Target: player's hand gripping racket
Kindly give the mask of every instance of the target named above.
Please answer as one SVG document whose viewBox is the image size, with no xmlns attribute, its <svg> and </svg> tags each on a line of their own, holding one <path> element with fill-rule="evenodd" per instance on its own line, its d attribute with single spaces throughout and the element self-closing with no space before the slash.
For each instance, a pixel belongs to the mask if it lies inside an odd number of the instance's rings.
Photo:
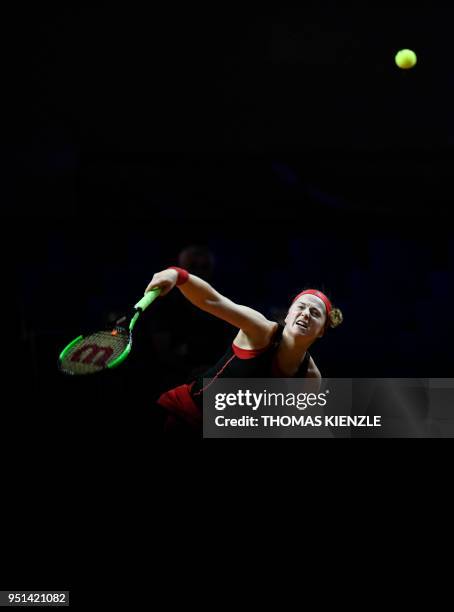
<svg viewBox="0 0 454 612">
<path fill-rule="evenodd" d="M 119 319 L 114 329 L 95 332 L 85 336 L 78 336 L 64 348 L 59 357 L 59 367 L 62 372 L 73 375 L 83 375 L 96 373 L 119 366 L 128 356 L 132 347 L 132 333 L 137 320 L 142 312 L 157 298 L 161 291 L 157 288 L 150 291 L 134 306 L 131 316 Z"/>
</svg>

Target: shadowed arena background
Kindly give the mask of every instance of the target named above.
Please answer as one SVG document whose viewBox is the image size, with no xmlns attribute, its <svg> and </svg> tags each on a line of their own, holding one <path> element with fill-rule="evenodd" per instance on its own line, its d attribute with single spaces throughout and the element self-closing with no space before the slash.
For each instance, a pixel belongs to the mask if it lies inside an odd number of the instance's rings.
<svg viewBox="0 0 454 612">
<path fill-rule="evenodd" d="M 427 8 L 342 7 L 336 2 L 313 3 L 295 9 L 258 13 L 245 9 L 216 17 L 194 7 L 182 9 L 177 18 L 161 6 L 151 17 L 139 11 L 61 8 L 57 11 L 32 9 L 31 19 L 10 18 L 20 31 L 14 51 L 17 69 L 6 72 L 14 97 L 14 121 L 2 144 L 4 249 L 16 301 L 12 321 L 23 366 L 18 377 L 20 394 L 43 398 L 56 410 L 68 384 L 56 375 L 55 362 L 59 349 L 81 328 L 97 328 L 138 299 L 155 270 L 173 264 L 184 247 L 202 244 L 213 256 L 212 284 L 230 297 L 277 317 L 301 286 L 323 286 L 345 313 L 345 324 L 313 348 L 321 370 L 327 376 L 449 376 L 452 286 L 454 239 L 448 219 L 452 204 L 453 100 L 452 52 L 447 44 L 453 10 L 434 4 Z M 148 312 L 134 358 L 112 383 L 114 401 L 130 395 L 142 399 L 186 377 L 230 341 L 230 329 L 213 328 L 176 295 Z M 401 71 L 393 63 L 397 49 L 414 48 L 419 60 L 414 70 Z"/>
<path fill-rule="evenodd" d="M 0 142 L 3 330 L 14 335 L 4 351 L 2 418 L 3 473 L 11 478 L 3 523 L 15 539 L 7 554 L 9 572 L 24 579 L 27 565 L 36 586 L 40 571 L 52 588 L 71 583 L 73 551 L 85 545 L 82 584 L 86 582 L 90 559 L 97 577 L 101 565 L 97 556 L 86 554 L 99 539 L 103 522 L 142 491 L 155 493 L 165 459 L 150 462 L 151 440 L 161 437 L 161 415 L 149 410 L 157 393 L 182 381 L 223 351 L 235 332 L 191 308 L 176 292 L 151 309 L 139 324 L 134 352 L 122 369 L 98 379 L 78 380 L 63 378 L 57 371 L 58 351 L 83 330 L 101 328 L 139 299 L 154 271 L 175 263 L 187 246 L 203 247 L 213 264 L 202 268 L 221 293 L 277 318 L 300 288 L 313 285 L 325 289 L 344 313 L 345 323 L 314 346 L 313 355 L 323 375 L 334 377 L 451 377 L 454 240 L 450 216 L 453 203 L 454 85 L 452 38 L 453 8 L 441 2 L 384 7 L 382 3 L 344 3 L 328 1 L 300 3 L 297 8 L 228 6 L 129 6 L 3 6 L 2 100 L 6 108 Z M 415 51 L 419 61 L 413 70 L 401 71 L 393 64 L 396 51 L 408 47 Z M 177 471 L 193 487 L 193 456 L 188 453 Z M 85 517 L 97 530 L 93 538 L 83 532 Z M 419 396 L 415 407 L 424 415 L 426 398 Z M 44 563 L 44 550 L 53 556 L 52 569 Z M 135 491 L 133 475 L 147 474 Z M 169 515 L 150 524 L 161 527 L 169 523 Z M 118 525 L 140 525 L 121 516 Z"/>
</svg>

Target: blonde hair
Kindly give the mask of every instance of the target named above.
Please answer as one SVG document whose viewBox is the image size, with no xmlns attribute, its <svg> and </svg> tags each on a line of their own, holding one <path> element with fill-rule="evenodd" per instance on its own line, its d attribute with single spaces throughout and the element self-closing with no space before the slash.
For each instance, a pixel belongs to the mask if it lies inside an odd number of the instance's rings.
<svg viewBox="0 0 454 612">
<path fill-rule="evenodd" d="M 343 315 L 340 309 L 338 308 L 332 308 L 328 316 L 328 326 L 332 328 L 334 328 L 340 325 L 343 321 Z"/>
</svg>

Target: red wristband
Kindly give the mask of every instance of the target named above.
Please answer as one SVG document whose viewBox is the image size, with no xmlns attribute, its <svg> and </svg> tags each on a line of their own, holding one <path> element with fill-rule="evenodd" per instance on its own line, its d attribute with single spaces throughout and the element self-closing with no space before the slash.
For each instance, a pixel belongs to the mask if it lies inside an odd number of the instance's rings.
<svg viewBox="0 0 454 612">
<path fill-rule="evenodd" d="M 181 268 L 174 266 L 170 266 L 170 267 L 166 269 L 173 269 L 177 271 L 178 275 L 176 286 L 179 286 L 187 282 L 189 277 L 189 273 L 185 270 Z"/>
</svg>

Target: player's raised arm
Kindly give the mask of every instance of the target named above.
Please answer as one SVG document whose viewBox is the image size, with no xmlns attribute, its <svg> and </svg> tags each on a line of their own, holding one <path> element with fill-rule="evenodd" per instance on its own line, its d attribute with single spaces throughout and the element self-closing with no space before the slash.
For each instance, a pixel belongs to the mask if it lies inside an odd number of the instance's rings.
<svg viewBox="0 0 454 612">
<path fill-rule="evenodd" d="M 146 291 L 157 288 L 161 288 L 161 295 L 165 295 L 172 289 L 177 286 L 187 299 L 193 304 L 199 308 L 229 323 L 235 327 L 242 330 L 250 339 L 259 340 L 268 336 L 275 328 L 275 323 L 268 320 L 259 312 L 249 307 L 237 304 L 219 293 L 210 284 L 198 277 L 178 268 L 169 268 L 169 269 L 156 273 L 147 287 Z"/>
</svg>

